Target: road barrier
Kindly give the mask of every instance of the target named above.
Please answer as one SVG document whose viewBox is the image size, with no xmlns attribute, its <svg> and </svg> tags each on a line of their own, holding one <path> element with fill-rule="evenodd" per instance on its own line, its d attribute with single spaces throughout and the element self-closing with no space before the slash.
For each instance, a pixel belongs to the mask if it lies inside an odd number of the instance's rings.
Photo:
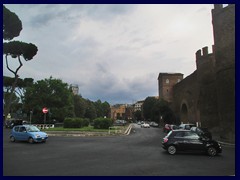
<svg viewBox="0 0 240 180">
<path fill-rule="evenodd" d="M 39 129 L 43 129 L 54 128 L 54 124 L 31 124 L 33 125 L 39 128 Z"/>
</svg>

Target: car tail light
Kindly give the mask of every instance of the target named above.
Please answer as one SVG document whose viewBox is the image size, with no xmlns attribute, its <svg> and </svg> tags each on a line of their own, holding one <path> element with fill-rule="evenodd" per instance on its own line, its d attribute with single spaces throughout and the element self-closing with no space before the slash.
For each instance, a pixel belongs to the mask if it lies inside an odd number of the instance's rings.
<svg viewBox="0 0 240 180">
<path fill-rule="evenodd" d="M 163 138 L 164 143 L 168 142 L 168 138 Z"/>
</svg>

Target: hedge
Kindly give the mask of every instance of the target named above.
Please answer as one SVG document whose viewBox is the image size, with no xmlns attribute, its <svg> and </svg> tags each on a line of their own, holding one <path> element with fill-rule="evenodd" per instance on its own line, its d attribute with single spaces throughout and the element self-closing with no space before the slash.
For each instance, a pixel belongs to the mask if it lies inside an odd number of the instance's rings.
<svg viewBox="0 0 240 180">
<path fill-rule="evenodd" d="M 112 119 L 108 118 L 96 118 L 98 119 L 94 119 L 93 123 L 94 121 L 94 129 L 108 129 L 111 125 L 112 127 Z"/>
<path fill-rule="evenodd" d="M 89 125 L 89 119 L 75 118 L 65 118 L 64 121 L 63 127 L 66 128 L 81 128 Z"/>
</svg>

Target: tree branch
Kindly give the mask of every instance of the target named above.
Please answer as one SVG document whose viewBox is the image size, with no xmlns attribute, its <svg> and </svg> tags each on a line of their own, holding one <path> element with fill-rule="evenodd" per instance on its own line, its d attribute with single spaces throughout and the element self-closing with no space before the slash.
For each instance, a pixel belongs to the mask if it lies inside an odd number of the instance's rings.
<svg viewBox="0 0 240 180">
<path fill-rule="evenodd" d="M 20 56 L 18 56 L 18 60 L 20 65 L 19 66 L 16 70 L 16 71 L 15 74 L 16 72 L 15 76 L 17 76 L 17 73 L 22 66 L 23 65 L 21 61 Z"/>
<path fill-rule="evenodd" d="M 5 57 L 6 61 L 7 69 L 15 75 L 15 72 L 11 69 L 10 68 L 8 64 L 8 60 L 7 57 L 8 55 L 6 53 Z"/>
</svg>

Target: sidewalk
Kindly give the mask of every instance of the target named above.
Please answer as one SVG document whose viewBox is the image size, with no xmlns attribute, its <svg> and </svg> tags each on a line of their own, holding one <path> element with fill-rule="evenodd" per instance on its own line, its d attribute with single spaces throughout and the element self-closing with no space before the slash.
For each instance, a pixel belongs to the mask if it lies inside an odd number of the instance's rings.
<svg viewBox="0 0 240 180">
<path fill-rule="evenodd" d="M 217 141 L 222 145 L 236 146 L 235 145 L 235 143 L 225 141 L 221 139 L 219 134 L 214 134 L 213 132 L 212 137 L 213 139 Z"/>
</svg>

